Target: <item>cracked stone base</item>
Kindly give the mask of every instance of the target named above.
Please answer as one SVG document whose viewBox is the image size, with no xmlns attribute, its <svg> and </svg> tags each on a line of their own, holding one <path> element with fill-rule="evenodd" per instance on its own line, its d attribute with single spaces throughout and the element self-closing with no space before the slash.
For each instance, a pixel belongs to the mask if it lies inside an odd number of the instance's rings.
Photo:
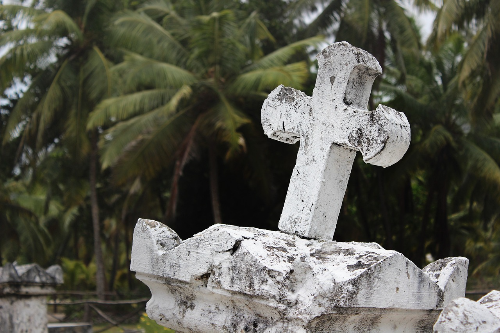
<svg viewBox="0 0 500 333">
<path fill-rule="evenodd" d="M 420 269 L 398 252 L 385 250 L 375 243 L 339 243 L 332 241 L 310 240 L 279 232 L 217 224 L 182 242 L 174 231 L 158 222 L 140 219 L 135 227 L 131 268 L 150 289 L 153 296 L 146 306 L 148 315 L 162 325 L 179 331 L 202 332 L 430 332 L 449 295 L 464 296 L 468 261 L 464 258 L 448 258 L 444 261 L 425 270 Z"/>
</svg>

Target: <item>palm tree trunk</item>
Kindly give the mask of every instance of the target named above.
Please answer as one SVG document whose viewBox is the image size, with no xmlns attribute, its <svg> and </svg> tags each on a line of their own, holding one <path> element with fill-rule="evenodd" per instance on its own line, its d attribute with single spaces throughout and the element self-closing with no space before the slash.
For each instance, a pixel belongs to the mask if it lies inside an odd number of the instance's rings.
<svg viewBox="0 0 500 333">
<path fill-rule="evenodd" d="M 427 196 L 424 206 L 421 228 L 419 239 L 419 242 L 417 250 L 416 258 L 418 258 L 419 263 L 425 263 L 425 246 L 427 229 L 430 221 L 430 215 L 431 207 L 434 196 L 434 191 L 435 187 L 432 177 L 430 181 L 431 184 Z"/>
<path fill-rule="evenodd" d="M 130 269 L 131 261 L 131 256 L 130 258 L 131 252 L 131 247 L 129 235 L 129 226 L 128 219 L 123 218 L 124 226 L 124 235 L 125 245 L 127 269 L 127 284 L 129 288 L 129 290 L 133 290 L 132 289 L 133 282 L 132 273 Z"/>
<path fill-rule="evenodd" d="M 438 259 L 441 259 L 450 256 L 450 239 L 447 216 L 447 207 L 448 187 L 448 182 L 445 178 L 440 185 L 437 195 L 437 200 L 435 221 L 436 233 L 437 255 Z"/>
<path fill-rule="evenodd" d="M 393 243 L 391 226 L 387 206 L 387 199 L 382 171 L 378 167 L 377 171 L 378 185 L 379 191 L 380 205 L 384 226 L 386 242 L 385 245 L 388 249 L 394 249 Z"/>
<path fill-rule="evenodd" d="M 213 142 L 209 142 L 209 165 L 210 189 L 212 205 L 214 221 L 215 224 L 219 224 L 222 223 L 220 211 L 220 204 L 218 190 L 218 184 L 217 165 L 216 154 L 214 144 Z"/>
<path fill-rule="evenodd" d="M 113 248 L 114 248 L 113 256 L 113 260 L 111 274 L 109 282 L 109 289 L 107 290 L 113 291 L 114 289 L 114 284 L 118 268 L 119 252 L 119 245 L 120 235 L 119 230 L 121 229 L 117 226 L 115 231 L 114 240 L 114 244 Z"/>
<path fill-rule="evenodd" d="M 353 174 L 350 179 L 354 178 L 355 189 L 357 193 L 357 197 L 358 207 L 356 210 L 359 218 L 363 226 L 365 233 L 367 242 L 373 241 L 369 223 L 366 214 L 366 210 L 362 208 L 365 207 L 365 201 L 363 198 L 363 193 L 364 193 L 361 189 L 361 171 L 357 163 L 354 163 L 353 168 Z"/>
<path fill-rule="evenodd" d="M 97 179 L 97 167 L 98 157 L 97 152 L 98 148 L 97 145 L 98 135 L 97 130 L 93 130 L 91 134 L 90 168 L 90 187 L 91 207 L 91 211 L 93 227 L 94 247 L 94 251 L 96 266 L 96 291 L 99 299 L 104 299 L 105 295 L 106 282 L 100 234 L 99 208 L 98 205 L 96 189 Z"/>
<path fill-rule="evenodd" d="M 168 204 L 163 216 L 163 221 L 167 226 L 173 227 L 172 225 L 175 221 L 175 217 L 176 211 L 179 192 L 179 181 L 183 171 L 184 167 L 190 158 L 191 150 L 193 146 L 194 140 L 196 134 L 199 121 L 199 117 L 191 128 L 188 134 L 181 145 L 180 149 L 177 153 L 178 156 L 174 172 Z"/>
</svg>

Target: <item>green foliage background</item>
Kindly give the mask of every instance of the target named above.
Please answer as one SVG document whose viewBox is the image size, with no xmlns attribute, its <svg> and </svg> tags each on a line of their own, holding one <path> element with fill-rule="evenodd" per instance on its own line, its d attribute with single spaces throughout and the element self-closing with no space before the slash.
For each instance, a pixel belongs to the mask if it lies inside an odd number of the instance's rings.
<svg viewBox="0 0 500 333">
<path fill-rule="evenodd" d="M 65 268 L 65 289 L 97 289 L 100 298 L 106 290 L 146 292 L 129 271 L 133 227 L 138 217 L 164 221 L 184 239 L 216 222 L 276 230 L 298 146 L 279 143 L 264 136 L 260 123 L 260 109 L 267 94 L 281 83 L 312 94 L 316 69 L 315 54 L 330 42 L 344 40 L 375 55 L 385 73 L 375 81 L 368 108 L 373 110 L 380 102 L 405 113 L 412 127 L 412 144 L 402 161 L 384 170 L 364 163 L 359 155 L 355 160 L 334 239 L 340 241 L 374 241 L 389 249 L 400 251 L 421 267 L 430 261 L 449 256 L 466 256 L 471 260 L 469 288 L 499 287 L 500 139 L 500 70 L 500 1 L 488 0 L 445 0 L 441 6 L 429 0 L 416 0 L 411 4 L 419 10 L 436 14 L 432 33 L 425 42 L 413 17 L 396 0 L 178 1 L 49 0 L 0 5 L 0 90 L 4 94 L 0 115 L 0 261 L 36 262 L 45 266 L 57 263 Z"/>
</svg>

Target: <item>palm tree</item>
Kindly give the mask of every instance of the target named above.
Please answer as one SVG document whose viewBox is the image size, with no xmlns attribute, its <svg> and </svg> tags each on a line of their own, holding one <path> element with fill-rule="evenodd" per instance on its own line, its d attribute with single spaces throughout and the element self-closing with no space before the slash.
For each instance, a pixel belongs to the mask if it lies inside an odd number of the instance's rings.
<svg viewBox="0 0 500 333">
<path fill-rule="evenodd" d="M 429 249 L 435 257 L 442 258 L 450 255 L 453 245 L 451 228 L 461 229 L 450 224 L 449 217 L 470 209 L 470 205 L 477 200 L 473 193 L 475 189 L 494 188 L 500 186 L 500 172 L 497 148 L 492 142 L 497 140 L 488 133 L 475 131 L 471 125 L 473 117 L 459 88 L 459 79 L 457 69 L 464 53 L 464 40 L 458 33 L 450 36 L 436 49 L 425 58 L 407 68 L 408 72 L 404 89 L 397 86 L 397 79 L 400 74 L 393 67 L 381 88 L 386 94 L 394 96 L 391 105 L 406 113 L 412 126 L 412 146 L 401 164 L 412 177 L 420 178 L 426 192 L 418 246 L 416 250 L 418 261 L 423 260 L 426 246 L 432 245 Z M 432 221 L 434 226 L 434 239 L 432 244 L 425 244 Z M 453 222 L 460 223 L 460 219 L 453 218 Z M 487 141 L 491 145 L 486 145 L 482 141 Z M 498 196 L 489 199 L 498 200 Z"/>
<path fill-rule="evenodd" d="M 437 13 L 432 34 L 429 39 L 429 44 L 438 47 L 449 35 L 458 31 L 466 37 L 468 44 L 468 48 L 460 65 L 458 78 L 460 86 L 466 90 L 466 97 L 472 110 L 473 124 L 484 128 L 492 123 L 492 117 L 498 104 L 498 97 L 500 93 L 500 67 L 497 62 L 500 57 L 500 47 L 498 43 L 500 36 L 500 27 L 498 23 L 500 19 L 500 2 L 493 0 L 445 0 Z"/>
<path fill-rule="evenodd" d="M 398 62 L 396 63 L 401 74 L 400 80 L 404 81 L 405 69 L 403 53 L 411 53 L 417 58 L 419 54 L 420 44 L 420 35 L 412 19 L 408 17 L 404 9 L 396 0 L 330 0 L 326 1 L 320 0 L 297 0 L 291 3 L 298 20 L 302 22 L 303 28 L 298 32 L 307 36 L 319 33 L 324 33 L 333 37 L 335 41 L 346 41 L 373 54 L 384 69 L 388 50 L 392 51 L 397 57 Z M 313 21 L 307 24 L 303 23 L 304 11 L 316 16 Z M 373 89 L 377 90 L 377 81 Z M 369 106 L 373 106 L 371 101 Z"/>
<path fill-rule="evenodd" d="M 0 238 L 0 265 L 4 260 L 13 261 L 21 254 L 19 250 L 21 243 L 24 249 L 23 253 L 28 260 L 43 260 L 50 237 L 33 210 L 29 208 L 36 199 L 34 196 L 27 194 L 26 188 L 23 182 L 18 182 L 11 180 L 0 184 L 0 224 L 2 231 Z"/>
<path fill-rule="evenodd" d="M 152 179 L 169 166 L 174 165 L 169 201 L 165 210 L 164 220 L 171 224 L 175 215 L 179 180 L 186 163 L 201 150 L 208 152 L 210 188 L 213 217 L 215 223 L 221 222 L 218 188 L 217 156 L 223 156 L 224 161 L 231 161 L 242 155 L 258 155 L 263 153 L 252 143 L 254 128 L 253 119 L 260 117 L 257 109 L 247 107 L 254 100 L 263 101 L 269 91 L 280 84 L 300 89 L 309 77 L 309 64 L 305 61 L 288 63 L 292 56 L 323 40 L 320 36 L 297 42 L 265 55 L 259 45 L 262 40 L 274 40 L 255 12 L 247 15 L 236 10 L 231 1 L 202 1 L 194 3 L 161 1 L 154 1 L 143 6 L 134 12 L 126 12 L 116 17 L 111 34 L 116 46 L 123 48 L 124 61 L 110 69 L 118 85 L 117 96 L 105 100 L 89 115 L 88 130 L 108 126 L 101 139 L 103 168 L 112 167 L 116 183 L 144 181 Z"/>
<path fill-rule="evenodd" d="M 97 196 L 98 159 L 97 152 L 98 134 L 96 130 L 86 131 L 86 121 L 88 113 L 103 97 L 109 96 L 111 90 L 110 61 L 105 57 L 106 47 L 102 39 L 102 32 L 112 11 L 116 9 L 115 2 L 108 0 L 86 1 L 65 1 L 49 0 L 39 4 L 35 0 L 31 6 L 11 5 L 0 5 L 0 17 L 14 27 L 18 21 L 24 25 L 0 35 L 0 47 L 5 46 L 9 49 L 0 60 L 0 87 L 2 91 L 12 85 L 15 78 L 31 77 L 31 83 L 10 114 L 3 140 L 4 145 L 20 135 L 21 139 L 17 161 L 35 170 L 41 156 L 47 155 L 54 147 L 63 147 L 65 153 L 70 155 L 80 163 L 87 160 L 89 167 L 90 194 L 94 240 L 94 250 L 97 269 L 97 291 L 100 298 L 104 296 L 105 278 L 101 245 L 99 211 Z"/>
</svg>

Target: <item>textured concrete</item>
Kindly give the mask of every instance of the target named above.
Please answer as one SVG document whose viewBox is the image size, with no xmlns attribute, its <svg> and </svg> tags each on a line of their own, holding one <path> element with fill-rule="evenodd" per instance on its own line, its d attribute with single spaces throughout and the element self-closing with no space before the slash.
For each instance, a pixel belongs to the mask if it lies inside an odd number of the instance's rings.
<svg viewBox="0 0 500 333">
<path fill-rule="evenodd" d="M 500 318 L 500 292 L 496 290 L 494 290 L 489 293 L 478 300 L 478 303 L 486 307 L 493 313 L 498 317 Z"/>
<path fill-rule="evenodd" d="M 294 89 L 280 86 L 273 91 L 264 102 L 261 113 L 263 130 L 271 138 L 287 143 L 294 143 L 300 140 L 300 146 L 295 167 L 290 182 L 279 226 L 282 231 L 310 238 L 332 240 L 336 224 L 356 152 L 361 151 L 365 162 L 384 167 L 390 166 L 400 160 L 408 148 L 410 141 L 410 126 L 404 114 L 382 105 L 374 111 L 368 111 L 367 107 L 373 81 L 381 72 L 381 67 L 372 55 L 345 42 L 329 45 L 317 57 L 319 66 L 317 79 L 312 98 Z"/>
<path fill-rule="evenodd" d="M 46 296 L 54 293 L 56 284 L 62 284 L 62 269 L 58 266 L 52 266 L 45 270 L 35 264 L 23 265 L 19 266 L 8 263 L 0 269 L 0 332 L 33 333 L 47 333 L 47 311 Z"/>
<path fill-rule="evenodd" d="M 464 298 L 459 298 L 450 302 L 443 310 L 434 326 L 434 332 L 439 333 L 472 332 L 490 333 L 495 332 L 500 332 L 500 313 L 498 310 L 500 306 L 498 291 L 493 291 L 477 302 Z"/>
<path fill-rule="evenodd" d="M 453 258 L 447 258 L 438 260 L 423 268 L 423 272 L 427 274 L 439 287 L 443 292 L 444 297 L 443 302 L 443 307 L 453 300 L 465 296 L 469 260 L 464 257 L 455 257 Z"/>
<path fill-rule="evenodd" d="M 238 332 L 242 331 L 263 332 L 431 332 L 447 294 L 436 282 L 435 276 L 439 271 L 433 270 L 433 279 L 398 252 L 385 250 L 375 243 L 343 243 L 306 239 L 284 233 L 253 228 L 243 228 L 226 225 L 216 225 L 182 242 L 174 231 L 158 222 L 139 219 L 134 231 L 131 270 L 138 272 L 136 276 L 150 288 L 152 296 L 146 307 L 148 315 L 162 325 L 179 331 L 194 332 Z M 466 276 L 456 275 L 454 279 L 466 279 Z M 462 262 L 460 257 L 453 262 Z"/>
</svg>

